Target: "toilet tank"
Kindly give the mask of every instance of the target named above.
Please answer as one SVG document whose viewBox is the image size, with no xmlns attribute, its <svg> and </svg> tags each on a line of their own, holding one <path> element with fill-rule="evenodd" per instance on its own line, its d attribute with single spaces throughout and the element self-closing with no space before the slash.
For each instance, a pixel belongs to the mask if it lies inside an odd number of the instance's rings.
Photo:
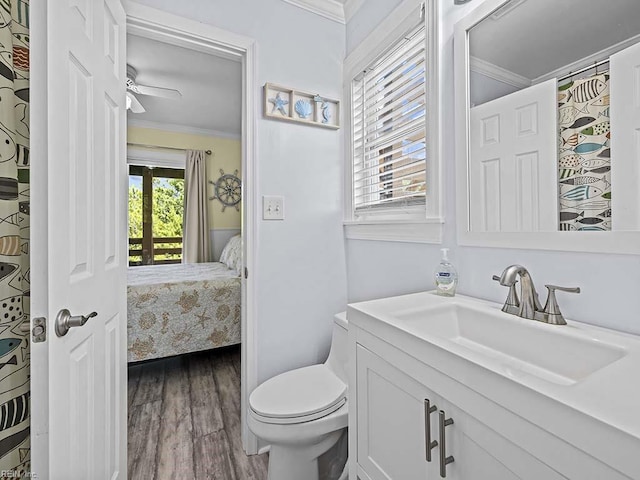
<svg viewBox="0 0 640 480">
<path fill-rule="evenodd" d="M 325 363 L 345 384 L 348 384 L 348 374 L 347 370 L 348 352 L 348 324 L 345 311 L 334 315 L 334 320 L 331 346 L 328 359 Z"/>
</svg>

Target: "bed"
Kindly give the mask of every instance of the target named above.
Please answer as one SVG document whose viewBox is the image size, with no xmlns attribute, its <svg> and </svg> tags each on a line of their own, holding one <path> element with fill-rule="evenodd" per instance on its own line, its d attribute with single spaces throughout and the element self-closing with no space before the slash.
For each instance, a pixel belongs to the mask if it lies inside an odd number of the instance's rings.
<svg viewBox="0 0 640 480">
<path fill-rule="evenodd" d="M 129 268 L 128 273 L 128 362 L 134 362 L 159 358 L 215 348 L 240 343 L 241 303 L 241 280 L 239 275 L 240 263 L 239 247 L 240 241 L 237 236 L 236 258 L 231 258 L 232 238 L 220 257 L 224 262 L 144 266 Z"/>
</svg>

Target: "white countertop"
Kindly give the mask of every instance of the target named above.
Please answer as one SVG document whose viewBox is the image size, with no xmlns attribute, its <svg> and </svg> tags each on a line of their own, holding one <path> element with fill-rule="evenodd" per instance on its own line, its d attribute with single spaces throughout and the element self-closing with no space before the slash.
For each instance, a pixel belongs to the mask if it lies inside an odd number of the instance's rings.
<svg viewBox="0 0 640 480">
<path fill-rule="evenodd" d="M 455 379 L 464 380 L 465 385 L 546 430 L 564 439 L 578 448 L 607 462 L 633 478 L 640 478 L 640 337 L 594 326 L 567 319 L 567 325 L 561 326 L 545 324 L 501 312 L 501 305 L 467 296 L 441 297 L 430 291 L 369 301 L 349 305 L 347 314 L 350 325 L 355 325 L 391 344 L 422 362 Z M 515 376 L 500 361 L 460 344 L 427 332 L 418 335 L 411 331 L 407 323 L 397 316 L 397 312 L 421 309 L 426 316 L 430 308 L 438 308 L 444 305 L 464 305 L 488 310 L 491 314 L 506 315 L 512 322 L 527 322 L 526 329 L 553 329 L 555 334 L 616 346 L 623 351 L 622 357 L 571 384 L 550 381 L 539 376 L 523 374 L 521 370 Z M 505 394 L 514 385 L 527 388 L 526 396 Z M 442 350 L 458 358 L 433 355 L 435 350 Z M 552 402 L 539 403 L 542 399 L 539 395 Z M 473 376 L 466 368 L 472 369 Z"/>
</svg>

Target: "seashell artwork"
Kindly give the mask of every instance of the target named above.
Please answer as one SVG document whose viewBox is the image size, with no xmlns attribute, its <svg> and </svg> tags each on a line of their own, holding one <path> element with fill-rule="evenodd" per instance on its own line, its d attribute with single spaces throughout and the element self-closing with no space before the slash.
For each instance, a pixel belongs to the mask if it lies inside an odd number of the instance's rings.
<svg viewBox="0 0 640 480">
<path fill-rule="evenodd" d="M 324 124 L 328 123 L 331 118 L 331 114 L 329 109 L 329 105 L 326 101 L 322 101 L 322 119 L 323 117 L 322 123 Z"/>
<path fill-rule="evenodd" d="M 272 113 L 276 111 L 276 110 L 280 112 L 281 114 L 286 116 L 287 112 L 285 108 L 286 105 L 289 104 L 289 101 L 282 98 L 280 92 L 278 92 L 275 97 L 276 98 L 270 98 L 268 99 L 273 105 Z"/>
<path fill-rule="evenodd" d="M 322 96 L 317 93 L 305 92 L 282 86 L 266 83 L 264 87 L 264 95 L 263 100 L 264 116 L 273 119 L 333 129 L 339 129 L 340 105 L 339 101 Z M 574 167 L 566 167 L 575 170 L 583 167 L 578 166 Z M 588 133 L 581 133 L 584 137 Z"/>
<path fill-rule="evenodd" d="M 299 117 L 304 119 L 308 118 L 311 114 L 313 109 L 311 104 L 308 100 L 298 99 L 295 104 L 295 111 Z"/>
</svg>

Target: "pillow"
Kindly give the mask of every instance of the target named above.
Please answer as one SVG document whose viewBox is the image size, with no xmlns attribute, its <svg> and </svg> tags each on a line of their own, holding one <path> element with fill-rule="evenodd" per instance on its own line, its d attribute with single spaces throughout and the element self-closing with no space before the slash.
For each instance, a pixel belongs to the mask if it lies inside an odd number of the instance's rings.
<svg viewBox="0 0 640 480">
<path fill-rule="evenodd" d="M 242 267 L 242 240 L 240 234 L 237 234 L 230 239 L 225 246 L 221 254 L 220 262 L 225 264 L 229 268 L 236 271 L 236 273 L 240 276 Z"/>
</svg>

